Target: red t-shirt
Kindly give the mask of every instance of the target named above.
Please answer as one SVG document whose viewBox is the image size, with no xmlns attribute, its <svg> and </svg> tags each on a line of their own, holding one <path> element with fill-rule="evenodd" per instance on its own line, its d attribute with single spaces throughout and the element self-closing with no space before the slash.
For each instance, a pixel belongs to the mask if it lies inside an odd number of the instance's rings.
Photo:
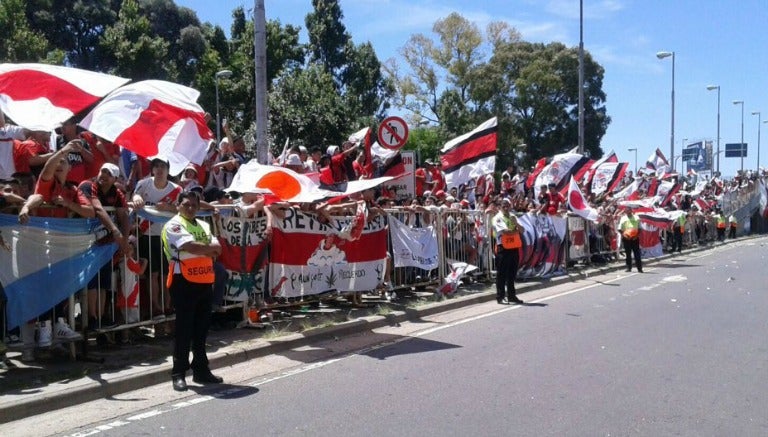
<svg viewBox="0 0 768 437">
<path fill-rule="evenodd" d="M 72 202 L 76 202 L 80 205 L 85 206 L 89 205 L 90 201 L 73 185 L 68 183 L 61 184 L 55 177 L 48 181 L 41 179 L 38 180 L 35 188 L 35 194 L 41 194 L 45 203 L 52 204 L 55 197 L 60 196 Z M 34 216 L 44 217 L 65 218 L 69 217 L 69 209 L 65 207 L 57 207 L 50 208 L 37 208 Z"/>
<path fill-rule="evenodd" d="M 98 147 L 96 138 L 86 132 L 81 135 L 88 143 L 93 155 L 93 162 L 87 165 L 86 179 L 97 177 L 103 164 L 108 162 L 113 163 L 119 162 L 120 154 L 120 147 L 108 141 L 101 142 L 101 147 Z M 101 151 L 102 147 L 106 154 Z"/>
<path fill-rule="evenodd" d="M 445 185 L 445 180 L 443 176 L 442 172 L 439 168 L 435 167 L 430 171 L 432 180 L 434 184 L 431 191 L 435 192 L 439 190 L 445 190 L 446 186 Z"/>
<path fill-rule="evenodd" d="M 31 172 L 29 161 L 32 157 L 48 153 L 48 148 L 32 140 L 21 141 L 15 140 L 13 143 L 13 160 L 16 173 L 17 172 L 22 172 L 27 173 Z"/>
<path fill-rule="evenodd" d="M 417 197 L 422 197 L 425 190 L 424 188 L 426 180 L 426 172 L 425 168 L 419 168 L 414 172 L 415 180 L 415 189 Z"/>
<path fill-rule="evenodd" d="M 561 194 L 557 192 L 553 193 L 546 193 L 546 210 L 545 210 L 547 214 L 554 215 L 558 212 L 560 204 L 564 202 L 565 200 Z"/>
</svg>

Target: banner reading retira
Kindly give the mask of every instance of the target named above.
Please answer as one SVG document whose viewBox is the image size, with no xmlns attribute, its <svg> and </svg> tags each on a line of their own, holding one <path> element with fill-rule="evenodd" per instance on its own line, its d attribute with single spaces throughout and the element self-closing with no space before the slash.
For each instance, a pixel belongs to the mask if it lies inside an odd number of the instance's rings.
<svg viewBox="0 0 768 437">
<path fill-rule="evenodd" d="M 269 291 L 272 297 L 283 297 L 287 298 L 319 294 L 335 290 L 341 292 L 351 292 L 374 290 L 383 280 L 387 247 L 387 233 L 385 216 L 376 216 L 365 224 L 359 237 L 351 241 L 344 238 L 345 232 L 354 222 L 357 217 L 333 217 L 327 225 L 317 220 L 316 216 L 304 213 L 294 207 L 285 211 L 284 218 L 275 218 L 271 242 Z"/>
</svg>

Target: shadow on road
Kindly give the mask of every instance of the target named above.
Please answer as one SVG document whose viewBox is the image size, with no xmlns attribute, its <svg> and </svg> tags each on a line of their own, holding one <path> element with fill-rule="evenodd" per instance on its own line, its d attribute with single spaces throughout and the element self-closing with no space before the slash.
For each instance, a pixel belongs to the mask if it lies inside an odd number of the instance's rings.
<svg viewBox="0 0 768 437">
<path fill-rule="evenodd" d="M 412 338 L 414 337 L 380 348 L 376 349 L 360 354 L 381 360 L 384 360 L 390 357 L 402 355 L 452 349 L 461 347 L 462 346 L 421 338 Z"/>
</svg>

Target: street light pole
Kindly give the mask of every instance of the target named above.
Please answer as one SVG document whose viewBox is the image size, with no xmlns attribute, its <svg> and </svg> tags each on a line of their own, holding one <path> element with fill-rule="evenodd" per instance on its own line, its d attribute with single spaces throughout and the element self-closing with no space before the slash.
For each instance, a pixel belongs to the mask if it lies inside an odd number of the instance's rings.
<svg viewBox="0 0 768 437">
<path fill-rule="evenodd" d="M 634 152 L 634 173 L 636 176 L 637 170 L 637 148 L 629 148 L 628 151 L 633 152 Z"/>
<path fill-rule="evenodd" d="M 720 85 L 709 85 L 706 90 L 712 90 L 717 89 L 717 98 L 718 102 L 717 109 L 718 107 L 717 114 L 717 136 L 716 143 L 717 141 L 716 154 L 717 158 L 716 163 L 716 170 L 718 174 L 720 171 Z"/>
<path fill-rule="evenodd" d="M 578 106 L 578 149 L 580 154 L 584 154 L 584 55 L 583 32 L 583 0 L 580 0 L 580 32 L 579 55 L 579 61 Z"/>
<path fill-rule="evenodd" d="M 744 141 L 743 137 L 744 129 L 744 100 L 734 100 L 732 104 L 741 106 L 741 140 L 740 145 L 741 167 L 741 171 L 743 174 L 744 166 L 743 167 L 744 160 Z"/>
<path fill-rule="evenodd" d="M 758 117 L 758 127 L 757 148 L 757 171 L 759 175 L 760 161 L 760 142 L 761 124 L 762 120 L 761 119 L 761 112 L 759 111 L 754 111 L 753 110 L 752 115 L 757 115 Z"/>
<path fill-rule="evenodd" d="M 228 70 L 220 70 L 215 75 L 215 85 L 216 107 L 216 144 L 218 148 L 221 140 L 220 128 L 221 122 L 220 116 L 219 93 L 219 80 L 223 78 L 228 78 L 232 76 L 232 71 Z"/>
<path fill-rule="evenodd" d="M 659 51 L 656 55 L 658 59 L 663 59 L 668 57 L 672 57 L 672 79 L 671 102 L 671 127 L 670 150 L 670 156 L 674 158 L 674 148 L 675 138 L 674 140 L 675 135 L 674 131 L 675 125 L 675 52 L 663 51 Z M 674 159 L 673 160 L 673 166 L 672 171 L 676 170 L 675 169 L 674 164 Z"/>
</svg>

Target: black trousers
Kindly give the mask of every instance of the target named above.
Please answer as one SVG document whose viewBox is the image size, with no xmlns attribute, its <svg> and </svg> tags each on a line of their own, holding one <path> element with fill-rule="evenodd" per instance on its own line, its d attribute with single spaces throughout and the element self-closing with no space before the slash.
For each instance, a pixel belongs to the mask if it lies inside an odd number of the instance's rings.
<svg viewBox="0 0 768 437">
<path fill-rule="evenodd" d="M 735 239 L 736 237 L 736 227 L 733 227 L 733 226 L 729 228 L 729 233 L 728 238 L 731 239 Z"/>
<path fill-rule="evenodd" d="M 496 268 L 497 274 L 496 279 L 497 301 L 501 301 L 505 297 L 510 300 L 515 300 L 516 295 L 514 283 L 519 266 L 519 249 L 504 249 L 499 246 L 498 252 L 496 256 Z"/>
<path fill-rule="evenodd" d="M 194 373 L 205 373 L 210 370 L 205 348 L 205 344 L 211 320 L 213 293 L 213 284 L 201 284 L 189 282 L 180 274 L 175 274 L 169 291 L 176 314 L 175 323 L 176 329 L 174 342 L 172 375 L 183 375 L 191 368 Z M 193 358 L 190 366 L 189 355 L 192 350 Z"/>
<path fill-rule="evenodd" d="M 631 270 L 632 264 L 632 258 L 634 254 L 635 262 L 638 271 L 642 271 L 642 264 L 639 241 L 639 238 L 631 239 L 622 238 L 622 244 L 624 248 L 626 260 L 626 266 L 628 270 Z"/>
<path fill-rule="evenodd" d="M 724 241 L 725 239 L 725 233 L 726 229 L 724 228 L 717 228 L 717 237 L 718 241 Z"/>
<path fill-rule="evenodd" d="M 673 228 L 674 240 L 674 244 L 673 251 L 677 251 L 680 252 L 682 251 L 683 241 L 683 232 L 680 227 L 675 227 Z"/>
</svg>

